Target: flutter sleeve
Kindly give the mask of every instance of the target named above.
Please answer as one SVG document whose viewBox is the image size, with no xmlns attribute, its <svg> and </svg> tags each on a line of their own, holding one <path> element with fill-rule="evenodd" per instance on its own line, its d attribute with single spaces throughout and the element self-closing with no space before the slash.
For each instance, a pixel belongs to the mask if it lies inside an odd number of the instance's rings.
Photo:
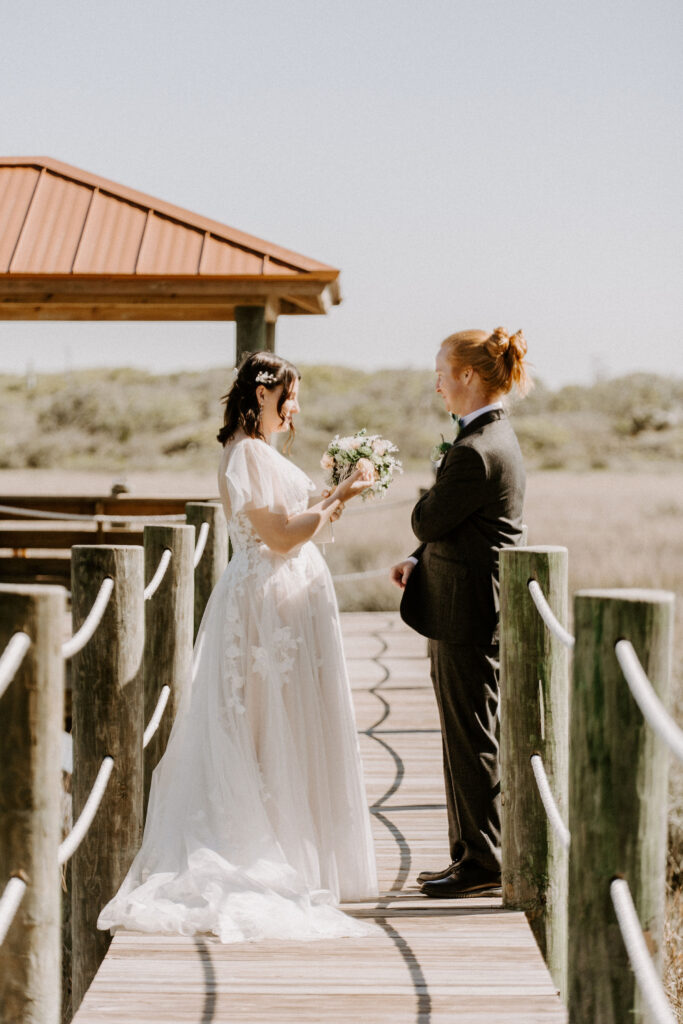
<svg viewBox="0 0 683 1024">
<path fill-rule="evenodd" d="M 278 464 L 279 456 L 264 442 L 256 439 L 246 438 L 237 443 L 230 455 L 225 472 L 229 500 L 232 514 L 266 508 L 273 512 L 288 514 L 292 506 L 292 496 L 289 492 L 287 481 Z"/>
</svg>

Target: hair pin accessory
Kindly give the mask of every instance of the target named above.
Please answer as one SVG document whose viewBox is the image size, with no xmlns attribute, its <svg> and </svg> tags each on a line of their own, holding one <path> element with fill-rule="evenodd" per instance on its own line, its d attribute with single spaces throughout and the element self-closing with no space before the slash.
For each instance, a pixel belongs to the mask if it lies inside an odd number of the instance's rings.
<svg viewBox="0 0 683 1024">
<path fill-rule="evenodd" d="M 277 378 L 274 374 L 267 371 L 261 371 L 256 375 L 255 380 L 257 384 L 269 385 L 273 385 L 277 382 Z"/>
</svg>

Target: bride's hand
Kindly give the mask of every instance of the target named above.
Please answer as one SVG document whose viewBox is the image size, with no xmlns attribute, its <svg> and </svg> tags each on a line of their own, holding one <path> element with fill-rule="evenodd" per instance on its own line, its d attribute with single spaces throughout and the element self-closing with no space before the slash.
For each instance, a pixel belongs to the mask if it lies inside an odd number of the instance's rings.
<svg viewBox="0 0 683 1024">
<path fill-rule="evenodd" d="M 331 515 L 330 520 L 331 523 L 338 521 L 342 514 L 344 509 L 344 505 L 342 501 L 337 507 Z M 331 497 L 333 493 L 331 489 L 326 488 L 322 491 L 321 495 L 323 499 Z"/>
<path fill-rule="evenodd" d="M 343 503 L 360 494 L 365 490 L 372 485 L 376 477 L 376 473 L 373 464 L 367 459 L 360 459 L 355 470 L 344 480 L 338 484 L 334 492 L 333 496 Z"/>
</svg>

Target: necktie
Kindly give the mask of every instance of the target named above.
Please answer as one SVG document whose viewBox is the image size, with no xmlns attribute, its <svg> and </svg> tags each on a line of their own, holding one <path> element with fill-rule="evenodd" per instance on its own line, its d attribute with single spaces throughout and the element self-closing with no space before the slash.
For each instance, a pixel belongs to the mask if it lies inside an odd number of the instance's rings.
<svg viewBox="0 0 683 1024">
<path fill-rule="evenodd" d="M 451 413 L 450 415 L 453 423 L 454 433 L 454 439 L 458 439 L 457 438 L 462 429 L 462 418 L 456 414 Z"/>
</svg>

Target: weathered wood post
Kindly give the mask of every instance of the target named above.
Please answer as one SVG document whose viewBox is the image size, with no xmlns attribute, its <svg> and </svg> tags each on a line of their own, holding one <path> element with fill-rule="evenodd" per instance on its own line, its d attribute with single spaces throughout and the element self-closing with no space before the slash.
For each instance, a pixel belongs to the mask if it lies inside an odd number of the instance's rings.
<svg viewBox="0 0 683 1024">
<path fill-rule="evenodd" d="M 610 881 L 620 875 L 628 881 L 643 931 L 656 963 L 661 967 L 665 888 L 666 822 L 669 751 L 645 721 L 628 688 L 614 652 L 618 639 L 630 640 L 648 678 L 662 702 L 668 706 L 671 672 L 674 595 L 668 592 L 640 590 L 587 590 L 575 594 L 575 644 L 571 719 L 570 826 L 572 840 L 569 875 L 569 1015 L 571 1024 L 622 1024 L 649 1020 L 630 968 L 610 896 Z"/>
<path fill-rule="evenodd" d="M 91 608 L 105 576 L 114 579 L 114 589 L 102 619 L 91 641 L 72 659 L 74 768 L 73 775 L 73 820 L 80 814 L 105 755 L 114 758 L 113 775 L 91 828 L 72 858 L 72 985 L 74 1013 L 78 1007 L 111 943 L 110 934 L 97 930 L 96 923 L 101 908 L 115 894 L 142 840 L 143 750 L 142 746 L 144 709 L 143 674 L 143 550 L 139 546 L 74 546 L 72 550 L 72 599 L 74 632 L 79 628 Z"/>
<path fill-rule="evenodd" d="M 195 527 L 195 536 L 198 543 L 202 523 L 208 523 L 209 531 L 205 548 L 194 575 L 194 639 L 196 635 L 210 594 L 228 564 L 228 542 L 227 525 L 221 505 L 215 502 L 199 502 L 186 504 L 186 522 Z"/>
<path fill-rule="evenodd" d="M 568 817 L 568 732 L 569 660 L 567 647 L 548 630 L 531 598 L 528 582 L 536 579 L 558 621 L 566 624 L 568 605 L 568 555 L 566 547 L 535 547 L 502 549 L 500 553 L 501 641 L 501 740 L 502 880 L 504 905 L 524 910 L 558 989 L 566 995 L 567 945 L 567 852 L 551 824 L 542 803 L 530 761 L 532 754 L 540 754 L 555 801 L 565 824 Z"/>
<path fill-rule="evenodd" d="M 61 734 L 63 726 L 63 686 L 64 662 L 61 653 L 66 591 L 60 586 L 0 585 L 0 653 L 15 632 L 24 631 L 33 641 L 0 702 L 0 886 L 2 890 L 12 875 L 20 874 L 29 885 L 0 951 L 0 1004 L 3 1024 L 59 1024 L 61 1013 L 60 997 L 61 979 L 60 875 L 57 858 L 61 834 Z"/>
<path fill-rule="evenodd" d="M 275 323 L 277 316 L 277 309 L 276 300 L 270 299 L 265 306 L 235 306 L 236 340 L 236 352 L 235 365 L 239 366 L 242 360 L 249 352 L 262 350 L 275 351 Z"/>
<path fill-rule="evenodd" d="M 158 589 L 145 602 L 145 637 L 144 656 L 145 724 L 150 722 L 163 687 L 170 686 L 170 696 L 159 725 L 145 750 L 144 808 L 146 812 L 152 773 L 165 750 L 171 728 L 185 689 L 191 678 L 194 604 L 194 569 L 195 529 L 190 526 L 150 525 L 144 527 L 144 547 L 145 579 L 148 585 L 152 580 L 165 550 L 171 551 L 171 559 Z"/>
</svg>

